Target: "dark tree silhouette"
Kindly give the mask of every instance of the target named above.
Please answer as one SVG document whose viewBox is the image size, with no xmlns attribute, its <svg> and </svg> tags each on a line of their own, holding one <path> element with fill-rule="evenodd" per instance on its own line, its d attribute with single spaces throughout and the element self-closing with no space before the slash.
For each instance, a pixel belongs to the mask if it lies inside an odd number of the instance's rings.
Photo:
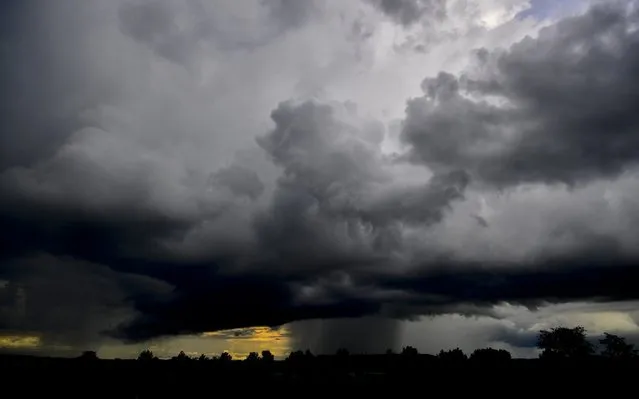
<svg viewBox="0 0 639 399">
<path fill-rule="evenodd" d="M 512 359 L 510 352 L 506 350 L 502 349 L 496 350 L 498 349 L 490 348 L 476 349 L 470 356 L 470 360 L 478 362 L 494 363 L 497 362 L 506 362 Z"/>
<path fill-rule="evenodd" d="M 232 356 L 227 352 L 222 352 L 220 355 L 218 360 L 222 362 L 229 362 L 232 360 Z"/>
<path fill-rule="evenodd" d="M 205 354 L 201 354 L 198 359 L 200 361 L 206 361 L 210 359 L 205 355 Z"/>
<path fill-rule="evenodd" d="M 413 358 L 418 356 L 419 354 L 418 350 L 415 348 L 411 346 L 407 346 L 403 348 L 401 354 L 404 357 L 409 357 Z"/>
<path fill-rule="evenodd" d="M 347 357 L 350 355 L 349 351 L 345 348 L 341 348 L 337 350 L 336 355 L 337 357 L 342 358 Z"/>
<path fill-rule="evenodd" d="M 191 358 L 187 355 L 186 355 L 184 351 L 180 351 L 178 355 L 175 357 L 173 357 L 173 360 L 182 361 L 182 362 L 191 360 Z"/>
<path fill-rule="evenodd" d="M 637 357 L 637 351 L 633 345 L 626 342 L 625 338 L 612 334 L 604 333 L 604 338 L 600 339 L 599 342 L 604 348 L 601 355 L 607 358 L 614 359 L 629 359 Z"/>
<path fill-rule="evenodd" d="M 98 357 L 96 352 L 94 351 L 84 351 L 79 357 L 79 359 L 91 361 L 98 360 Z"/>
<path fill-rule="evenodd" d="M 259 355 L 257 352 L 250 352 L 248 356 L 245 359 L 245 361 L 250 363 L 254 363 L 260 360 Z"/>
<path fill-rule="evenodd" d="M 449 362 L 459 362 L 467 360 L 466 354 L 459 348 L 456 348 L 448 351 L 441 350 L 437 356 L 441 360 Z"/>
<path fill-rule="evenodd" d="M 293 362 L 302 360 L 304 357 L 304 352 L 300 350 L 296 350 L 298 351 L 293 351 L 289 353 L 289 355 L 286 360 L 289 361 Z"/>
<path fill-rule="evenodd" d="M 267 364 L 269 364 L 273 363 L 275 359 L 273 354 L 268 350 L 264 350 L 261 354 L 262 354 L 262 361 Z"/>
<path fill-rule="evenodd" d="M 156 360 L 157 358 L 153 353 L 151 350 L 147 349 L 148 350 L 144 350 L 139 354 L 137 359 L 140 361 L 147 361 Z"/>
<path fill-rule="evenodd" d="M 592 344 L 587 340 L 585 327 L 579 326 L 573 328 L 557 327 L 550 330 L 540 330 L 537 347 L 542 350 L 540 357 L 546 359 L 576 359 L 588 357 L 594 353 Z"/>
<path fill-rule="evenodd" d="M 310 350 L 303 351 L 301 350 L 297 350 L 289 353 L 289 355 L 286 360 L 288 362 L 292 364 L 299 365 L 303 363 L 307 363 L 313 361 L 314 357 Z"/>
</svg>

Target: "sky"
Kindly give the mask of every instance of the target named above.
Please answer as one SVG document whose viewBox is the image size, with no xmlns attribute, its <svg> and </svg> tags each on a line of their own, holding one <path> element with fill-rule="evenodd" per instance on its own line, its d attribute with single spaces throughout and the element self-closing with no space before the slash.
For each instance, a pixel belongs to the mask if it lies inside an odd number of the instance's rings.
<svg viewBox="0 0 639 399">
<path fill-rule="evenodd" d="M 607 331 L 639 343 L 639 235 L 635 232 L 639 216 L 639 1 L 545 0 L 214 0 L 10 0 L 0 8 L 0 351 L 68 356 L 95 349 L 101 357 L 133 357 L 148 347 L 158 355 L 231 353 L 237 357 L 267 349 L 281 358 L 296 348 L 331 354 L 342 346 L 359 353 L 379 353 L 412 345 L 424 354 L 459 347 L 468 352 L 483 347 L 504 348 L 521 357 L 536 357 L 535 341 L 540 328 L 583 325 L 593 339 Z"/>
</svg>

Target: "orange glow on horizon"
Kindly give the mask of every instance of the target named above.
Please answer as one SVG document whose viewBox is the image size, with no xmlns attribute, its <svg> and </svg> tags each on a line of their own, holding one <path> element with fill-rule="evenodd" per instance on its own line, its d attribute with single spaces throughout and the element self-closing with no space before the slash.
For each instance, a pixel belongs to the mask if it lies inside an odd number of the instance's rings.
<svg viewBox="0 0 639 399">
<path fill-rule="evenodd" d="M 39 336 L 31 335 L 8 335 L 4 336 L 0 336 L 0 348 L 11 349 L 19 349 L 36 348 L 41 346 L 41 340 Z"/>
<path fill-rule="evenodd" d="M 202 336 L 208 338 L 215 338 L 223 340 L 226 346 L 225 351 L 232 355 L 233 358 L 238 360 L 246 358 L 250 352 L 256 352 L 260 353 L 265 350 L 269 350 L 276 358 L 285 358 L 291 350 L 291 345 L 290 332 L 287 327 L 273 328 L 261 326 L 256 327 L 243 328 L 202 333 Z"/>
</svg>

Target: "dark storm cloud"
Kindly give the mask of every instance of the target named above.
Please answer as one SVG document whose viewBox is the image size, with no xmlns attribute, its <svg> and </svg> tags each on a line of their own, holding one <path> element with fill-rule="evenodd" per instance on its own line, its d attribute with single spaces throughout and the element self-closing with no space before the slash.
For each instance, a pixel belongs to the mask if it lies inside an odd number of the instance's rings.
<svg viewBox="0 0 639 399">
<path fill-rule="evenodd" d="M 356 286 L 349 281 L 350 270 L 384 264 L 390 261 L 388 249 L 399 245 L 397 223 L 403 222 L 431 224 L 440 219 L 446 207 L 460 197 L 466 182 L 465 176 L 452 174 L 435 178 L 426 185 L 391 193 L 378 203 L 368 204 L 366 199 L 374 196 L 373 183 L 386 181 L 390 178 L 379 153 L 368 139 L 380 136 L 367 134 L 366 129 L 379 129 L 378 125 L 365 122 L 360 126 L 348 105 L 306 102 L 301 104 L 284 103 L 271 114 L 276 127 L 257 141 L 284 170 L 270 205 L 256 218 L 257 246 L 256 256 L 245 272 L 221 272 L 211 265 L 179 270 L 167 280 L 177 288 L 170 302 L 137 303 L 137 309 L 143 316 L 118 332 L 119 336 L 137 340 L 163 335 L 257 325 L 279 325 L 289 321 L 310 318 L 360 316 L 378 312 L 382 298 L 395 294 L 377 290 L 375 286 Z M 229 259 L 219 259 L 221 270 L 228 270 L 225 264 Z M 405 209 L 405 213 L 392 209 L 397 207 Z M 201 317 L 206 312 L 211 317 Z"/>
<path fill-rule="evenodd" d="M 346 348 L 352 353 L 384 353 L 388 348 L 395 351 L 400 332 L 400 324 L 398 320 L 388 318 L 372 317 L 363 317 L 355 319 L 348 318 L 328 320 L 309 320 L 293 323 L 290 328 L 293 339 L 292 348 L 304 350 L 308 349 L 317 354 L 334 354 L 338 349 Z"/>
<path fill-rule="evenodd" d="M 167 293 L 170 287 L 153 279 L 122 273 L 115 272 L 107 267 L 100 265 L 65 257 L 58 258 L 48 255 L 34 255 L 29 257 L 19 258 L 3 264 L 0 270 L 0 279 L 8 282 L 0 287 L 0 329 L 30 333 L 42 336 L 43 344 L 54 345 L 91 345 L 102 339 L 103 332 L 134 316 L 128 303 L 130 295 L 144 295 L 161 296 Z"/>
<path fill-rule="evenodd" d="M 452 202 L 461 198 L 468 181 L 464 172 L 452 172 L 436 176 L 426 183 L 415 185 L 395 185 L 389 169 L 393 160 L 386 159 L 379 149 L 380 128 L 376 123 L 359 121 L 360 125 L 347 122 L 354 115 L 348 104 L 329 105 L 307 102 L 299 105 L 284 103 L 271 114 L 276 127 L 265 136 L 259 138 L 258 143 L 283 170 L 269 210 L 258 219 L 257 231 L 264 243 L 263 253 L 273 255 L 284 268 L 296 269 L 305 264 L 318 266 L 324 269 L 350 267 L 383 261 L 388 255 L 388 251 L 399 244 L 397 234 L 399 224 L 432 224 L 440 220 Z M 380 186 L 386 186 L 383 192 L 378 192 Z"/>
<path fill-rule="evenodd" d="M 462 198 L 468 180 L 464 172 L 454 171 L 436 176 L 423 184 L 409 185 L 392 187 L 395 178 L 390 171 L 393 161 L 381 153 L 379 143 L 382 137 L 381 127 L 373 122 L 364 122 L 361 126 L 342 121 L 338 115 L 345 112 L 349 118 L 353 116 L 348 105 L 330 105 L 308 102 L 296 106 L 285 102 L 271 114 L 277 127 L 267 135 L 258 139 L 258 143 L 273 159 L 276 164 L 284 168 L 283 176 L 279 181 L 279 194 L 286 196 L 294 190 L 296 195 L 305 197 L 309 202 L 306 206 L 316 207 L 316 212 L 326 212 L 341 219 L 351 217 L 378 227 L 387 226 L 398 220 L 407 223 L 435 223 L 443 217 L 442 213 L 452 201 Z M 376 191 L 380 185 L 391 186 L 392 190 L 380 193 Z M 279 206 L 277 196 L 273 206 Z"/>
<path fill-rule="evenodd" d="M 147 297 L 135 302 L 135 308 L 140 314 L 133 321 L 125 323 L 110 331 L 109 335 L 116 337 L 128 342 L 137 342 L 160 336 L 186 334 L 263 325 L 274 327 L 291 321 L 311 318 L 356 317 L 378 312 L 379 306 L 376 302 L 348 298 L 328 304 L 297 304 L 293 293 L 284 281 L 276 281 L 271 276 L 257 275 L 234 277 L 213 275 L 208 271 L 192 272 L 186 270 L 184 274 L 190 274 L 194 277 L 190 281 L 181 276 L 171 280 L 179 286 L 172 295 L 161 299 Z"/>
<path fill-rule="evenodd" d="M 636 259 L 623 259 L 612 253 L 594 252 L 591 256 L 575 257 L 561 257 L 537 263 L 528 267 L 506 267 L 502 270 L 493 268 L 482 270 L 481 266 L 453 265 L 442 263 L 441 269 L 417 274 L 404 275 L 396 280 L 390 278 L 384 283 L 387 288 L 398 289 L 409 294 L 416 305 L 424 304 L 435 308 L 457 304 L 475 304 L 479 306 L 503 302 L 519 304 L 534 308 L 549 303 L 558 303 L 583 300 L 606 301 L 621 301 L 638 299 L 635 288 L 639 280 L 639 272 Z"/>
<path fill-rule="evenodd" d="M 446 0 L 367 0 L 377 7 L 384 13 L 404 25 L 410 25 L 417 22 L 426 17 L 430 20 L 442 20 L 446 15 Z"/>
<path fill-rule="evenodd" d="M 3 93 L 0 99 L 0 170 L 17 165 L 27 165 L 34 161 L 51 155 L 81 123 L 70 115 L 86 107 L 113 100 L 118 85 L 114 85 L 106 79 L 95 79 L 90 65 L 100 57 L 93 58 L 95 51 L 77 53 L 72 50 L 83 45 L 84 36 L 72 34 L 90 26 L 99 29 L 100 23 L 95 20 L 96 15 L 89 12 L 87 5 L 75 4 L 74 13 L 65 13 L 63 8 L 51 10 L 55 18 L 49 18 L 44 9 L 49 9 L 33 1 L 12 1 L 2 3 L 0 14 L 0 60 L 0 89 Z M 71 34 L 65 35 L 64 47 L 59 40 L 60 33 L 69 28 Z"/>
<path fill-rule="evenodd" d="M 275 326 L 295 320 L 383 315 L 383 319 L 371 318 L 371 325 L 385 335 L 352 345 L 360 351 L 379 351 L 391 345 L 398 328 L 390 319 L 410 319 L 418 315 L 435 315 L 452 313 L 470 316 L 475 315 L 499 317 L 490 307 L 503 302 L 522 305 L 533 309 L 547 304 L 586 300 L 593 301 L 622 301 L 639 299 L 635 288 L 639 282 L 639 273 L 635 261 L 601 256 L 598 261 L 586 256 L 583 260 L 569 259 L 548 260 L 543 269 L 534 268 L 522 269 L 515 267 L 501 271 L 462 264 L 441 264 L 441 269 L 396 277 L 381 274 L 351 273 L 348 281 L 328 289 L 311 285 L 300 294 L 278 279 L 265 275 L 234 277 L 216 275 L 201 270 L 197 272 L 182 271 L 170 280 L 178 285 L 178 290 L 164 302 L 148 298 L 137 303 L 137 309 L 141 316 L 119 330 L 115 336 L 128 340 L 137 341 L 159 336 L 259 325 Z M 343 345 L 352 344 L 360 335 L 355 321 L 321 323 L 322 333 L 313 333 L 313 324 L 304 324 L 293 332 L 302 345 L 330 352 Z M 495 339 L 514 344 L 517 339 L 527 341 L 530 337 L 496 335 Z"/>
<path fill-rule="evenodd" d="M 522 330 L 500 326 L 499 328 L 495 328 L 491 335 L 491 340 L 508 344 L 516 348 L 536 348 L 537 345 L 539 332 L 538 331 Z"/>
<path fill-rule="evenodd" d="M 100 59 L 107 70 L 110 58 L 97 51 L 83 57 L 47 51 L 46 30 L 24 40 L 38 44 L 30 55 L 21 54 L 15 33 L 2 33 L 10 45 L 1 48 L 14 61 L 1 76 L 14 91 L 1 91 L 2 115 L 14 118 L 0 133 L 14 155 L 0 175 L 0 276 L 8 282 L 1 294 L 3 330 L 36 330 L 54 340 L 81 325 L 91 325 L 90 337 L 103 330 L 126 341 L 138 341 L 161 336 L 260 325 L 274 326 L 295 320 L 378 315 L 406 319 L 422 314 L 492 314 L 490 305 L 507 301 L 533 307 L 548 301 L 637 299 L 638 271 L 635 258 L 615 235 L 578 233 L 579 245 L 566 249 L 560 258 L 545 255 L 526 262 L 472 262 L 428 246 L 430 241 L 416 233 L 436 228 L 468 196 L 472 182 L 503 186 L 527 182 L 584 182 L 596 177 L 612 176 L 635 162 L 638 148 L 637 91 L 637 13 L 604 6 L 545 30 L 538 39 L 527 39 L 503 52 L 479 51 L 476 70 L 461 77 L 444 73 L 423 83 L 424 97 L 410 101 L 402 135 L 419 167 L 381 152 L 384 125 L 359 114 L 353 104 L 316 101 L 282 103 L 271 112 L 272 129 L 265 125 L 255 147 L 270 160 L 264 168 L 258 159 L 196 171 L 187 153 L 169 151 L 183 143 L 176 140 L 163 147 L 162 135 L 190 135 L 177 123 L 164 127 L 174 114 L 189 120 L 192 113 L 143 112 L 123 106 L 134 118 L 161 120 L 151 126 L 86 122 L 85 106 L 96 98 L 138 88 L 127 78 L 112 88 L 113 76 L 85 79 Z M 212 28 L 194 23 L 185 31 L 178 28 L 172 2 L 127 2 L 112 13 L 119 27 L 106 35 L 127 34 L 123 49 L 143 43 L 157 55 L 179 64 L 193 62 L 200 37 L 209 39 Z M 293 2 L 269 3 L 291 27 L 308 18 L 305 10 L 291 9 Z M 498 224 L 483 216 L 465 217 L 469 224 L 484 226 L 481 234 L 489 234 Z M 46 79 L 20 65 L 33 65 L 40 56 L 51 69 Z M 348 328 L 335 325 L 322 347 L 353 343 L 332 340 Z M 469 100 L 465 94 L 506 98 L 507 105 Z M 407 2 L 380 2 L 402 20 Z M 65 310 L 61 321 L 42 316 L 49 303 Z M 267 36 L 252 32 L 229 42 L 234 46 Z M 380 327 L 385 342 L 394 340 L 395 324 Z M 62 11 L 48 27 L 62 28 L 67 17 Z M 30 146 L 47 131 L 55 138 Z M 92 95 L 73 97 L 87 83 Z M 226 132 L 226 126 L 213 125 L 210 132 Z M 24 100 L 12 102 L 14 92 L 24 93 Z M 85 24 L 99 22 L 88 12 Z M 237 118 L 246 117 L 245 109 L 237 107 Z M 76 76 L 63 78 L 67 66 Z M 364 351 L 378 343 L 361 343 Z M 201 13 L 185 8 L 194 19 Z M 19 318 L 24 306 L 33 308 Z"/>
<path fill-rule="evenodd" d="M 79 256 L 99 262 L 106 259 L 153 257 L 163 252 L 153 242 L 159 238 L 182 233 L 189 227 L 189 221 L 168 216 L 140 204 L 150 194 L 141 177 L 112 182 L 97 169 L 86 168 L 74 157 L 59 163 L 52 162 L 30 169 L 15 169 L 4 174 L 0 180 L 0 187 L 5 194 L 0 201 L 2 208 L 0 212 L 0 236 L 7 245 L 2 255 L 20 255 L 42 251 L 57 255 Z M 41 184 L 41 172 L 46 174 L 49 184 Z M 108 192 L 112 193 L 109 199 L 104 195 Z M 73 189 L 81 186 L 84 191 Z"/>
<path fill-rule="evenodd" d="M 221 169 L 211 176 L 211 184 L 215 186 L 221 186 L 226 187 L 238 195 L 243 195 L 248 197 L 254 199 L 260 196 L 264 190 L 264 186 L 257 175 L 255 171 L 246 168 L 240 165 L 231 165 L 231 166 Z"/>
<path fill-rule="evenodd" d="M 557 183 L 576 183 L 602 176 L 613 176 L 636 164 L 639 157 L 639 80 L 635 72 L 639 67 L 639 32 L 633 27 L 639 20 L 639 12 L 634 8 L 611 4 L 595 7 L 585 15 L 564 20 L 541 31 L 538 39 L 527 38 L 505 51 L 492 53 L 484 50 L 478 51 L 476 70 L 459 77 L 444 72 L 423 82 L 424 96 L 409 102 L 402 135 L 404 140 L 414 146 L 413 158 L 437 170 L 464 169 L 474 178 L 486 183 L 503 186 L 534 182 Z"/>
</svg>

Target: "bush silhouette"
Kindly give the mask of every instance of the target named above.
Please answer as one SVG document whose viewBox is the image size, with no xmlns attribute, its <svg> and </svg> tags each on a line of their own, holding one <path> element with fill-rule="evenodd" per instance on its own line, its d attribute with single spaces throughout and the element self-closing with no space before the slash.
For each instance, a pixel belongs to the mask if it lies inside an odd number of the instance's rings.
<svg viewBox="0 0 639 399">
<path fill-rule="evenodd" d="M 507 350 L 501 349 L 495 349 L 490 347 L 488 348 L 478 349 L 473 352 L 470 356 L 470 360 L 477 362 L 490 363 L 506 362 L 512 359 L 511 354 Z"/>
<path fill-rule="evenodd" d="M 460 348 L 456 348 L 448 351 L 441 350 L 437 356 L 441 360 L 448 362 L 462 362 L 468 359 L 466 355 Z"/>
<path fill-rule="evenodd" d="M 417 349 L 411 346 L 407 346 L 403 348 L 401 354 L 404 357 L 412 357 L 410 358 L 416 357 L 420 354 L 419 353 Z"/>
</svg>

